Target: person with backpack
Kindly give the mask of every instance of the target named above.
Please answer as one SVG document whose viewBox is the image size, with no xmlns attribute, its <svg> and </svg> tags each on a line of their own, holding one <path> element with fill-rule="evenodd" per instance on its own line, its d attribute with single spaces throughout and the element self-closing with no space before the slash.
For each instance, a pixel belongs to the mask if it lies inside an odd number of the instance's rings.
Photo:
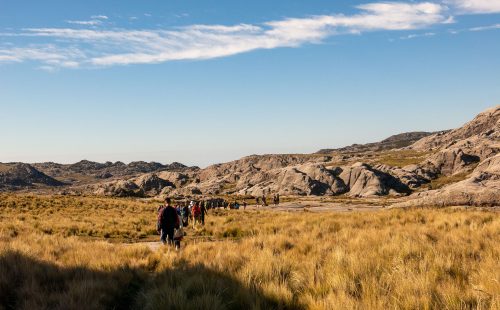
<svg viewBox="0 0 500 310">
<path fill-rule="evenodd" d="M 166 197 L 165 202 L 165 206 L 160 209 L 158 219 L 158 224 L 157 226 L 159 229 L 158 233 L 160 233 L 160 239 L 163 244 L 175 245 L 176 247 L 180 247 L 180 241 L 176 244 L 174 244 L 174 236 L 175 230 L 180 228 L 180 222 L 179 217 L 175 208 L 171 206 L 171 199 Z"/>
<path fill-rule="evenodd" d="M 200 223 L 201 215 L 201 210 L 200 206 L 198 202 L 196 202 L 193 207 L 192 209 L 193 223 L 193 228 L 195 228 L 196 223 Z"/>
<path fill-rule="evenodd" d="M 200 215 L 201 223 L 204 227 L 205 223 L 205 215 L 208 213 L 206 205 L 207 203 L 202 202 L 201 205 L 200 210 L 201 214 Z"/>
<path fill-rule="evenodd" d="M 182 214 L 183 226 L 186 227 L 188 226 L 189 222 L 190 215 L 190 211 L 189 207 L 187 203 L 184 203 L 183 209 L 182 210 Z"/>
</svg>

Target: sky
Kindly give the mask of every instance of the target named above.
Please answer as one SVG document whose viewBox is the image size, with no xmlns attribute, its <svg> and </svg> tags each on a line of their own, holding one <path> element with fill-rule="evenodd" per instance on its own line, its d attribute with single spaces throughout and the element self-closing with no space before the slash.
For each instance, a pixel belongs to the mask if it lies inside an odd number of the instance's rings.
<svg viewBox="0 0 500 310">
<path fill-rule="evenodd" d="M 500 104 L 500 0 L 364 1 L 318 0 L 206 0 L 202 1 L 46 0 L 0 0 L 0 162 L 53 162 L 72 163 L 84 159 L 99 161 L 158 161 L 164 163 L 176 161 L 201 167 L 254 154 L 315 152 L 320 149 L 377 141 L 399 132 L 440 130 L 458 127 L 489 107 Z"/>
</svg>

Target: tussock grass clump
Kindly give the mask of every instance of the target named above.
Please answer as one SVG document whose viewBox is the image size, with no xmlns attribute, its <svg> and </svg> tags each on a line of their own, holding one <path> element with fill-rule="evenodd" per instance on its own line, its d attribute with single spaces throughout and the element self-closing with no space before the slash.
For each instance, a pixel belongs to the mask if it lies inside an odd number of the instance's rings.
<svg viewBox="0 0 500 310">
<path fill-rule="evenodd" d="M 0 205 L 0 308 L 58 308 L 63 309 L 80 308 L 83 304 L 88 309 L 115 308 L 160 309 L 442 309 L 500 309 L 500 216 L 497 212 L 471 209 L 439 209 L 383 210 L 371 212 L 333 213 L 250 211 L 235 210 L 210 213 L 205 228 L 189 229 L 184 247 L 179 253 L 165 246 L 156 252 L 141 244 L 109 243 L 105 238 L 107 231 L 113 241 L 126 240 L 133 230 L 154 223 L 156 205 L 134 200 L 27 196 L 1 196 Z M 210 235 L 210 239 L 198 239 L 195 234 Z M 72 226 L 75 232 L 66 237 Z M 92 229 L 92 239 L 87 235 Z M 73 220 L 65 221 L 69 215 Z"/>
</svg>

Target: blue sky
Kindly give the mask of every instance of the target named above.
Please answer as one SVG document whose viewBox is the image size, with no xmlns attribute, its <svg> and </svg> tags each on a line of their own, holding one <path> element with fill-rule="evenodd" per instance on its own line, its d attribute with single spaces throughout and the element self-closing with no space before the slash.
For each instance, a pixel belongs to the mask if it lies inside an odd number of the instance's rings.
<svg viewBox="0 0 500 310">
<path fill-rule="evenodd" d="M 399 1 L 395 2 L 314 0 L 256 1 L 88 1 L 0 1 L 0 120 L 1 142 L 0 161 L 54 161 L 67 163 L 85 159 L 100 161 L 176 161 L 203 166 L 252 154 L 313 152 L 321 148 L 376 141 L 399 132 L 419 130 L 437 130 L 458 127 L 479 112 L 500 102 L 500 0 Z"/>
</svg>

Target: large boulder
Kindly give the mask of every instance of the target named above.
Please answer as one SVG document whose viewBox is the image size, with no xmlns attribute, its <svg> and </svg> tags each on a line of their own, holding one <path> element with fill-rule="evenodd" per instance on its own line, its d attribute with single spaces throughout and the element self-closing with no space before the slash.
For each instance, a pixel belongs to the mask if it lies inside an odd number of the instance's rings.
<svg viewBox="0 0 500 310">
<path fill-rule="evenodd" d="M 391 175 L 374 169 L 365 163 L 359 162 L 349 167 L 345 167 L 339 176 L 349 189 L 349 196 L 356 197 L 365 197 L 387 195 L 395 195 L 408 194 L 410 191 L 408 187 L 400 181 Z"/>
<path fill-rule="evenodd" d="M 144 197 L 145 195 L 144 191 L 140 188 L 137 184 L 130 180 L 121 180 L 100 184 L 94 187 L 94 194 L 99 195 L 119 197 Z"/>
<path fill-rule="evenodd" d="M 249 194 L 255 196 L 260 196 L 264 194 L 275 193 L 282 195 L 298 195 L 302 196 L 309 195 L 338 195 L 346 192 L 347 188 L 341 179 L 337 177 L 338 171 L 327 169 L 322 164 L 312 163 L 307 164 L 292 166 L 279 169 L 275 169 L 267 172 L 258 172 L 248 178 L 242 178 L 249 186 L 240 190 L 239 194 L 245 195 Z"/>
<path fill-rule="evenodd" d="M 164 171 L 157 173 L 158 177 L 162 179 L 167 180 L 175 185 L 175 187 L 182 187 L 188 184 L 195 179 L 195 174 L 186 172 L 187 173 L 168 171 Z"/>
<path fill-rule="evenodd" d="M 146 195 L 151 196 L 155 196 L 159 194 L 165 187 L 169 187 L 173 188 L 177 187 L 171 181 L 165 180 L 161 178 L 156 174 L 146 174 L 134 180 L 134 182 Z"/>
<path fill-rule="evenodd" d="M 462 149 L 445 149 L 433 155 L 426 160 L 421 166 L 432 172 L 439 175 L 443 175 L 447 176 L 467 171 L 469 165 L 476 163 L 480 161 L 479 157 L 475 155 L 466 154 Z"/>
<path fill-rule="evenodd" d="M 430 182 L 433 177 L 416 165 L 412 165 L 401 168 L 397 167 L 390 166 L 382 164 L 374 165 L 374 169 L 391 175 L 399 180 L 404 184 L 412 189 L 420 188 L 419 187 Z"/>
</svg>

